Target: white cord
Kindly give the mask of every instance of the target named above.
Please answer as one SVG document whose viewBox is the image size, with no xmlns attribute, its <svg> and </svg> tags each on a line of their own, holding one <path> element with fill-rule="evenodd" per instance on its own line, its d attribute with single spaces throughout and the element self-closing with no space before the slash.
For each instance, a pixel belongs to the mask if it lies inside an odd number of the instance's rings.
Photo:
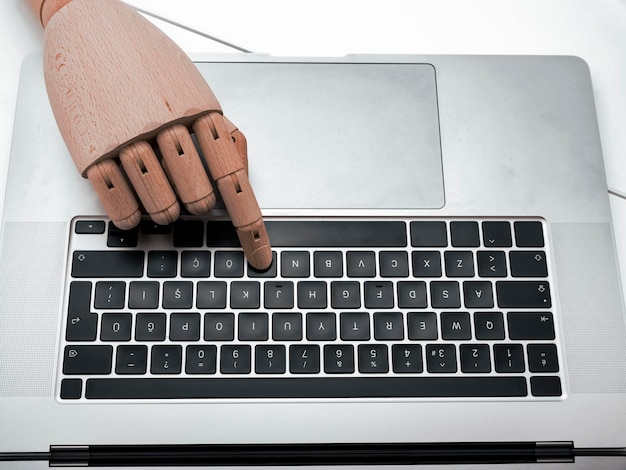
<svg viewBox="0 0 626 470">
<path fill-rule="evenodd" d="M 608 193 L 619 198 L 626 200 L 626 193 L 611 187 L 608 188 Z"/>
<path fill-rule="evenodd" d="M 245 53 L 252 53 L 253 51 L 238 45 L 232 42 L 190 27 L 182 23 L 180 23 L 171 19 L 154 13 L 139 7 L 133 5 L 129 5 L 141 13 L 182 29 L 205 38 Z"/>
</svg>

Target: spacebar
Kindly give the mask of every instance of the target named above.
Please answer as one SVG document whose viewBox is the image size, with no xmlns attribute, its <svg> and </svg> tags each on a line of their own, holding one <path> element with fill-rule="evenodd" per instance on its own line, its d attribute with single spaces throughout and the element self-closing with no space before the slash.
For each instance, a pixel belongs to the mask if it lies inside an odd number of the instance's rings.
<svg viewBox="0 0 626 470">
<path fill-rule="evenodd" d="M 506 377 L 400 377 L 374 378 L 352 377 L 347 378 L 329 377 L 306 378 L 302 377 L 278 378 L 127 378 L 113 379 L 97 378 L 86 380 L 86 398 L 91 399 L 223 399 L 230 398 L 245 399 L 268 398 L 346 398 L 447 397 L 519 397 L 528 395 L 525 377 L 508 376 Z"/>
</svg>

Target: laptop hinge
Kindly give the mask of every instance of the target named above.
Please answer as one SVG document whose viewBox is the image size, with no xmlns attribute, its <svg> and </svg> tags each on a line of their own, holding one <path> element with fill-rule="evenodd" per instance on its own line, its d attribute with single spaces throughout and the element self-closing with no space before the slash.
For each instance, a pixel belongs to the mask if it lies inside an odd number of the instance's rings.
<svg viewBox="0 0 626 470">
<path fill-rule="evenodd" d="M 558 462 L 574 462 L 573 442 L 522 443 L 392 443 L 330 444 L 245 444 L 179 445 L 65 446 L 51 446 L 50 466 L 115 466 L 284 466 L 371 465 L 468 464 L 496 464 Z"/>
</svg>

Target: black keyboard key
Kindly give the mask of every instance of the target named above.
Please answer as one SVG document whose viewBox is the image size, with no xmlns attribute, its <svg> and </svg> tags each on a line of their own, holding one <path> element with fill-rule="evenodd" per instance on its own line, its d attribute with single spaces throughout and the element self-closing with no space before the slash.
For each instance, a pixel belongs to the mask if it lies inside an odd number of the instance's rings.
<svg viewBox="0 0 626 470">
<path fill-rule="evenodd" d="M 129 341 L 131 337 L 131 330 L 132 318 L 130 313 L 108 313 L 102 315 L 100 338 L 103 341 Z"/>
<path fill-rule="evenodd" d="M 424 277 L 442 277 L 441 254 L 437 251 L 414 251 L 412 254 L 413 272 L 413 276 L 417 278 Z"/>
<path fill-rule="evenodd" d="M 480 243 L 478 223 L 471 221 L 454 221 L 450 223 L 451 241 L 452 246 L 457 247 L 478 247 Z"/>
<path fill-rule="evenodd" d="M 314 254 L 314 273 L 315 277 L 341 277 L 343 274 L 343 257 L 341 252 L 331 251 L 316 251 Z"/>
<path fill-rule="evenodd" d="M 145 374 L 147 367 L 147 347 L 143 345 L 123 345 L 125 346 L 117 346 L 115 374 Z"/>
<path fill-rule="evenodd" d="M 82 281 L 73 281 L 70 285 L 68 313 L 66 328 L 66 341 L 92 341 L 96 339 L 98 316 L 90 311 L 92 282 Z"/>
<path fill-rule="evenodd" d="M 158 224 L 151 220 L 142 220 L 140 224 L 140 232 L 147 235 L 165 235 L 171 233 L 172 225 L 164 225 Z"/>
<path fill-rule="evenodd" d="M 361 304 L 360 283 L 356 281 L 337 281 L 331 283 L 331 306 L 335 309 L 347 309 L 360 308 Z"/>
<path fill-rule="evenodd" d="M 75 234 L 103 234 L 105 230 L 105 222 L 100 220 L 81 220 L 76 222 L 75 227 Z"/>
<path fill-rule="evenodd" d="M 215 263 L 214 272 L 216 277 L 225 277 L 236 278 L 243 277 L 244 271 L 244 254 L 240 251 L 217 251 L 215 254 Z"/>
<path fill-rule="evenodd" d="M 266 378 L 250 377 L 224 378 L 134 378 L 109 379 L 99 378 L 87 380 L 85 395 L 87 399 L 245 399 L 268 398 L 364 398 L 407 397 L 432 398 L 447 397 L 523 397 L 528 395 L 526 378 L 522 377 L 473 376 L 469 377 L 451 376 L 441 377 L 361 377 L 332 376 L 328 377 L 270 377 Z M 538 391 L 552 390 L 556 387 L 538 387 Z"/>
<path fill-rule="evenodd" d="M 306 313 L 306 336 L 309 341 L 331 341 L 335 340 L 337 336 L 336 327 L 336 317 L 335 313 Z"/>
<path fill-rule="evenodd" d="M 323 281 L 299 281 L 297 288 L 298 302 L 298 307 L 302 309 L 322 309 L 327 307 L 327 284 Z"/>
<path fill-rule="evenodd" d="M 110 250 L 108 251 L 77 251 L 73 253 L 72 266 L 72 277 L 79 278 L 106 278 L 141 277 L 143 274 L 144 262 L 144 251 L 122 251 Z"/>
<path fill-rule="evenodd" d="M 516 340 L 521 340 L 525 339 L 534 340 L 551 340 L 555 339 L 555 330 L 552 312 L 510 312 L 507 316 L 508 329 L 510 338 Z"/>
<path fill-rule="evenodd" d="M 474 264 L 472 251 L 446 251 L 444 254 L 445 269 L 447 277 L 474 277 Z"/>
<path fill-rule="evenodd" d="M 441 315 L 441 323 L 442 339 L 447 340 L 466 340 L 471 339 L 471 326 L 470 317 L 468 312 L 443 312 Z"/>
<path fill-rule="evenodd" d="M 67 375 L 82 375 L 109 374 L 112 369 L 112 359 L 113 347 L 109 345 L 71 345 L 64 348 L 63 373 Z"/>
<path fill-rule="evenodd" d="M 509 253 L 511 274 L 514 277 L 547 277 L 548 273 L 545 251 L 512 251 Z"/>
<path fill-rule="evenodd" d="M 541 222 L 527 221 L 514 222 L 514 227 L 516 246 L 521 247 L 544 247 L 544 241 L 543 230 Z"/>
<path fill-rule="evenodd" d="M 158 307 L 159 301 L 159 283 L 155 281 L 131 281 L 129 288 L 129 300 L 128 304 L 130 309 L 154 309 Z"/>
<path fill-rule="evenodd" d="M 180 220 L 174 223 L 174 230 L 173 243 L 174 247 L 202 247 L 204 243 L 204 222 L 197 220 Z"/>
<path fill-rule="evenodd" d="M 432 373 L 455 373 L 457 370 L 456 347 L 451 344 L 443 344 L 439 345 L 433 344 L 429 344 L 426 348 L 426 362 L 428 371 Z"/>
<path fill-rule="evenodd" d="M 118 228 L 110 221 L 107 237 L 107 247 L 136 247 L 138 240 L 138 227 L 128 230 L 122 230 Z"/>
<path fill-rule="evenodd" d="M 386 251 L 381 251 L 379 255 L 380 273 L 380 277 L 409 277 L 409 271 L 408 256 L 406 252 Z"/>
<path fill-rule="evenodd" d="M 463 283 L 464 299 L 466 308 L 474 309 L 479 308 L 490 308 L 494 306 L 493 291 L 491 282 L 487 281 L 467 281 Z"/>
<path fill-rule="evenodd" d="M 551 308 L 551 300 L 549 283 L 544 281 L 534 282 L 536 281 L 498 281 L 496 284 L 498 306 L 502 308 Z"/>
<path fill-rule="evenodd" d="M 340 314 L 340 335 L 342 340 L 347 341 L 366 341 L 370 339 L 370 316 L 368 313 L 354 312 L 345 312 Z"/>
<path fill-rule="evenodd" d="M 496 373 L 521 373 L 525 371 L 525 365 L 523 347 L 521 344 L 496 344 L 494 347 L 494 360 Z"/>
<path fill-rule="evenodd" d="M 555 344 L 529 344 L 527 347 L 528 362 L 529 372 L 550 372 L 554 373 L 559 371 L 559 367 L 557 349 Z"/>
<path fill-rule="evenodd" d="M 376 262 L 375 253 L 372 251 L 348 251 L 346 254 L 346 269 L 348 277 L 357 277 L 362 278 L 367 277 L 367 278 L 376 276 Z"/>
<path fill-rule="evenodd" d="M 196 341 L 200 339 L 200 313 L 175 313 L 170 315 L 170 328 L 169 339 L 172 341 Z"/>
<path fill-rule="evenodd" d="M 474 315 L 474 326 L 476 339 L 481 340 L 503 340 L 505 337 L 504 322 L 502 312 L 476 312 Z"/>
<path fill-rule="evenodd" d="M 163 292 L 162 307 L 168 309 L 188 309 L 192 307 L 193 285 L 191 281 L 167 281 L 163 283 Z"/>
<path fill-rule="evenodd" d="M 324 372 L 330 374 L 342 374 L 353 373 L 355 369 L 354 360 L 354 347 L 351 345 L 325 345 L 323 350 L 324 354 Z"/>
<path fill-rule="evenodd" d="M 362 344 L 358 346 L 358 370 L 362 373 L 369 373 L 373 374 L 380 373 L 387 373 L 389 370 L 388 346 L 384 344 Z"/>
<path fill-rule="evenodd" d="M 533 396 L 544 397 L 557 397 L 562 395 L 562 390 L 560 378 L 556 376 L 537 376 L 530 379 L 531 392 Z"/>
<path fill-rule="evenodd" d="M 411 246 L 416 247 L 444 247 L 448 245 L 446 223 L 441 221 L 418 221 L 410 223 L 411 239 Z"/>
<path fill-rule="evenodd" d="M 140 341 L 164 341 L 166 334 L 166 319 L 164 313 L 139 313 L 136 317 L 135 336 L 135 340 Z"/>
<path fill-rule="evenodd" d="M 485 344 L 464 344 L 460 346 L 460 352 L 461 370 L 465 373 L 487 373 L 491 372 L 491 363 L 489 345 Z"/>
<path fill-rule="evenodd" d="M 392 346 L 392 357 L 393 371 L 396 373 L 422 373 L 423 371 L 422 346 L 418 344 L 396 344 Z"/>
<path fill-rule="evenodd" d="M 277 275 L 277 254 L 273 250 L 272 255 L 272 261 L 270 265 L 267 269 L 263 270 L 258 270 L 253 267 L 247 262 L 248 276 L 251 278 L 275 278 Z"/>
<path fill-rule="evenodd" d="M 204 319 L 204 339 L 208 341 L 232 341 L 234 338 L 234 313 L 206 313 Z"/>
<path fill-rule="evenodd" d="M 426 283 L 423 281 L 399 281 L 397 284 L 398 308 L 426 308 L 427 304 Z"/>
<path fill-rule="evenodd" d="M 231 283 L 230 302 L 232 309 L 255 309 L 260 307 L 260 284 L 256 281 L 235 281 Z"/>
<path fill-rule="evenodd" d="M 181 254 L 181 277 L 200 278 L 205 278 L 210 275 L 211 257 L 211 253 L 207 251 L 183 251 Z"/>
<path fill-rule="evenodd" d="M 480 277 L 507 277 L 507 270 L 506 257 L 504 251 L 477 251 L 478 269 L 478 273 Z"/>
<path fill-rule="evenodd" d="M 225 345 L 221 347 L 220 356 L 220 372 L 223 374 L 247 374 L 251 372 L 251 345 Z"/>
<path fill-rule="evenodd" d="M 365 307 L 372 309 L 385 309 L 394 307 L 394 295 L 392 282 L 388 281 L 366 281 L 364 285 L 364 291 Z"/>
<path fill-rule="evenodd" d="M 202 281 L 197 283 L 197 293 L 196 304 L 197 308 L 208 309 L 222 309 L 226 308 L 227 290 L 226 282 L 222 281 Z"/>
<path fill-rule="evenodd" d="M 320 349 L 318 345 L 312 344 L 307 345 L 293 345 L 289 347 L 289 369 L 292 374 L 316 374 L 320 372 Z"/>
<path fill-rule="evenodd" d="M 302 315 L 299 313 L 274 313 L 272 317 L 272 336 L 275 341 L 297 341 L 301 340 L 303 336 Z"/>
<path fill-rule="evenodd" d="M 303 251 L 284 251 L 281 255 L 281 275 L 284 277 L 291 277 L 304 278 L 309 276 L 310 272 L 310 257 L 309 252 Z"/>
<path fill-rule="evenodd" d="M 123 309 L 125 305 L 125 299 L 126 283 L 122 281 L 101 281 L 96 283 L 95 294 L 94 307 L 98 309 Z"/>
<path fill-rule="evenodd" d="M 286 349 L 284 345 L 257 345 L 255 348 L 255 372 L 258 374 L 282 374 L 286 372 Z"/>
<path fill-rule="evenodd" d="M 402 340 L 404 337 L 404 320 L 401 312 L 374 312 L 374 336 L 376 340 Z"/>
<path fill-rule="evenodd" d="M 177 273 L 178 252 L 174 251 L 149 251 L 148 256 L 147 275 L 150 277 L 175 277 Z"/>
<path fill-rule="evenodd" d="M 484 246 L 488 248 L 495 247 L 512 247 L 512 241 L 511 230 L 509 222 L 501 221 L 493 221 L 491 222 L 483 222 L 482 225 Z"/>
<path fill-rule="evenodd" d="M 407 314 L 408 332 L 408 337 L 412 340 L 435 340 L 438 338 L 437 317 L 435 312 L 410 312 Z"/>
<path fill-rule="evenodd" d="M 240 247 L 240 243 L 237 235 L 236 230 L 230 221 L 210 221 L 207 225 L 207 247 Z"/>
<path fill-rule="evenodd" d="M 268 309 L 291 309 L 294 305 L 294 286 L 292 281 L 280 281 L 276 282 L 270 281 L 264 282 L 264 306 Z"/>
<path fill-rule="evenodd" d="M 433 281 L 430 286 L 431 288 L 431 303 L 433 308 L 459 308 L 461 305 L 459 284 L 455 281 Z"/>
<path fill-rule="evenodd" d="M 177 345 L 160 345 L 158 346 L 153 346 L 151 350 L 150 370 L 152 374 L 180 374 L 182 361 L 182 347 Z"/>
<path fill-rule="evenodd" d="M 254 313 L 240 313 L 238 317 L 238 335 L 240 341 L 266 341 L 269 336 L 269 322 L 267 313 L 256 312 Z"/>
<path fill-rule="evenodd" d="M 185 373 L 190 374 L 212 374 L 216 373 L 217 349 L 216 345 L 204 345 L 200 346 L 196 345 L 190 345 L 186 347 Z"/>
<path fill-rule="evenodd" d="M 82 395 L 82 379 L 63 379 L 61 383 L 60 394 L 60 399 L 80 399 Z"/>
<path fill-rule="evenodd" d="M 344 247 L 348 248 L 355 247 L 405 247 L 407 243 L 405 222 L 387 221 L 339 221 L 327 220 L 325 221 L 266 221 L 265 223 L 272 246 L 281 247 Z"/>
</svg>

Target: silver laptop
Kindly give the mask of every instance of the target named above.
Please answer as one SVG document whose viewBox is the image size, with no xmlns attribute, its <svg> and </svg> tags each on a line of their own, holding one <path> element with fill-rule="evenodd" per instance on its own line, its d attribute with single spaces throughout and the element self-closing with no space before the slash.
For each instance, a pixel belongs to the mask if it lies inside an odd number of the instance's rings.
<svg viewBox="0 0 626 470">
<path fill-rule="evenodd" d="M 2 470 L 37 459 L 32 465 L 188 466 L 453 464 L 559 462 L 565 467 L 590 464 L 587 455 L 610 455 L 626 444 L 626 330 L 606 183 L 589 70 L 583 61 L 575 57 L 433 56 L 351 56 L 331 59 L 279 58 L 262 55 L 219 55 L 196 61 L 229 118 L 247 135 L 250 178 L 263 211 L 275 256 L 270 270 L 259 273 L 246 264 L 225 212 L 219 209 L 204 219 L 186 215 L 171 226 L 161 227 L 144 220 L 138 230 L 123 232 L 110 224 L 88 182 L 78 175 L 55 125 L 44 88 L 40 56 L 24 62 L 18 99 L 4 213 L 0 274 L 0 456 Z"/>
</svg>

